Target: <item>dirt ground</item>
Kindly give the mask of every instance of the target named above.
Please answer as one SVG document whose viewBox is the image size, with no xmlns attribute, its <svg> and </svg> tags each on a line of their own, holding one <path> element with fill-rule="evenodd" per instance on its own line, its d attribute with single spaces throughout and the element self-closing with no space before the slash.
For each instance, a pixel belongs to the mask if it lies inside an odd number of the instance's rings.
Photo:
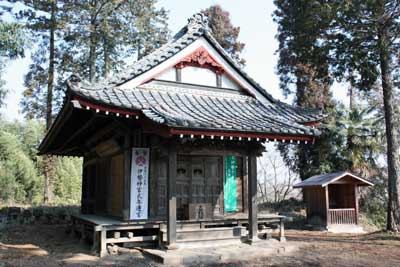
<svg viewBox="0 0 400 267">
<path fill-rule="evenodd" d="M 250 262 L 237 262 L 220 265 L 224 266 L 274 266 L 278 267 L 301 266 L 333 266 L 337 267 L 346 266 L 362 267 L 371 266 L 384 266 L 391 267 L 400 266 L 400 235 L 396 235 L 378 232 L 361 235 L 330 234 L 319 232 L 287 230 L 286 234 L 289 241 L 298 243 L 300 250 L 290 255 L 284 255 L 254 260 Z M 160 266 L 160 264 L 145 256 L 137 250 L 132 250 L 117 256 L 110 256 L 100 259 L 90 253 L 90 246 L 86 244 L 80 244 L 78 239 L 66 234 L 63 226 L 57 225 L 24 225 L 0 230 L 0 267 L 17 266 L 37 267 L 60 266 L 76 267 L 81 266 Z"/>
</svg>

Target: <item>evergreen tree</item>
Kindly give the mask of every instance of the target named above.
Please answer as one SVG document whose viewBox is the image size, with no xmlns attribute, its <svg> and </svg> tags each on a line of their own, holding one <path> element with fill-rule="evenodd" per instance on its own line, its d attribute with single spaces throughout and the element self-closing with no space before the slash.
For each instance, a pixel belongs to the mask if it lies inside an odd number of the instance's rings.
<svg viewBox="0 0 400 267">
<path fill-rule="evenodd" d="M 334 104 L 330 90 L 333 80 L 329 68 L 330 57 L 329 53 L 327 29 L 331 26 L 332 16 L 331 9 L 327 7 L 326 1 L 282 0 L 274 0 L 277 9 L 274 13 L 274 19 L 278 24 L 278 31 L 277 38 L 279 42 L 279 59 L 277 68 L 280 79 L 280 86 L 285 96 L 294 95 L 294 104 L 306 108 L 322 109 L 325 114 L 334 113 Z M 333 151 L 332 142 L 327 138 L 331 138 L 331 133 L 325 133 L 316 140 L 315 146 L 305 145 L 304 144 L 292 147 L 279 145 L 279 149 L 290 167 L 298 173 L 301 181 L 314 175 L 328 170 L 323 168 L 323 162 L 328 160 L 326 151 Z"/>
<path fill-rule="evenodd" d="M 320 64 L 322 70 L 327 69 L 328 77 L 332 76 L 342 81 L 350 82 L 351 88 L 369 92 L 378 85 L 382 88 L 383 106 L 384 115 L 388 174 L 388 202 L 387 229 L 400 232 L 400 161 L 399 132 L 396 126 L 396 116 L 398 116 L 396 92 L 398 83 L 398 59 L 400 22 L 398 18 L 400 14 L 399 0 L 367 0 L 308 1 L 304 0 L 292 1 L 276 0 L 277 7 L 276 20 L 279 24 L 280 60 L 279 72 L 285 84 L 296 82 L 296 91 L 302 88 L 297 82 L 303 82 L 295 72 L 298 60 L 303 64 L 302 54 L 306 61 L 320 62 L 314 58 L 328 58 Z M 354 132 L 348 127 L 347 132 L 347 141 L 348 149 L 355 153 L 356 149 L 353 142 Z M 302 44 L 296 42 L 296 33 L 306 41 Z M 301 99 L 302 93 L 297 98 L 297 104 L 302 105 Z M 317 51 L 322 51 L 323 57 L 315 56 Z M 298 44 L 305 46 L 305 50 L 299 49 Z M 327 151 L 335 151 L 336 147 L 332 147 Z M 353 159 L 353 164 L 357 156 L 348 156 Z M 315 75 L 324 79 L 325 75 Z M 325 155 L 320 152 L 320 159 Z M 298 156 L 294 161 L 303 158 Z M 327 148 L 323 145 L 320 150 Z M 287 62 L 280 59 L 287 58 Z M 303 45 L 308 43 L 313 46 Z M 352 103 L 352 109 L 356 108 Z M 351 115 L 355 115 L 356 109 Z M 304 170 L 306 166 L 299 168 Z M 307 154 L 302 155 L 307 158 Z"/>
<path fill-rule="evenodd" d="M 341 0 L 335 26 L 333 30 L 333 53 L 336 57 L 334 61 L 338 76 L 342 77 L 343 73 L 353 73 L 354 85 L 363 90 L 371 90 L 378 81 L 382 90 L 386 137 L 386 146 L 388 173 L 388 197 L 387 230 L 400 231 L 400 147 L 399 132 L 396 125 L 396 114 L 398 117 L 398 103 L 396 103 L 396 87 L 398 76 L 398 61 L 400 22 L 399 18 L 400 12 L 399 0 L 352 0 Z"/>
<path fill-rule="evenodd" d="M 209 26 L 211 30 L 213 35 L 221 46 L 225 49 L 228 54 L 242 67 L 245 65 L 245 61 L 240 54 L 244 48 L 245 44 L 239 41 L 238 38 L 240 31 L 240 27 L 233 26 L 231 21 L 229 12 L 223 10 L 220 5 L 213 5 L 208 8 L 201 11 L 201 12 L 208 17 Z"/>
<path fill-rule="evenodd" d="M 105 1 L 98 1 L 75 1 L 71 6 L 71 11 L 69 15 L 69 19 L 70 23 L 67 29 L 65 37 L 68 57 L 72 55 L 73 58 L 69 60 L 77 63 L 70 72 L 80 73 L 84 77 L 92 81 L 109 76 L 112 73 L 118 72 L 122 67 L 126 65 L 127 61 L 135 59 L 134 54 L 138 58 L 146 54 L 165 43 L 169 35 L 167 24 L 167 12 L 162 8 L 155 8 L 156 0 L 148 1 L 143 0 Z"/>
<path fill-rule="evenodd" d="M 30 32 L 34 43 L 36 44 L 32 53 L 32 63 L 29 71 L 25 77 L 25 87 L 24 96 L 21 102 L 22 111 L 28 119 L 46 117 L 46 130 L 51 126 L 53 115 L 61 102 L 65 88 L 64 80 L 73 73 L 81 74 L 93 82 L 100 77 L 106 77 L 112 71 L 117 71 L 125 64 L 125 60 L 136 48 L 137 43 L 145 44 L 145 53 L 152 48 L 162 44 L 168 36 L 166 26 L 166 13 L 164 9 L 155 9 L 155 1 L 114 0 L 110 1 L 101 0 L 91 1 L 71 1 L 55 0 L 39 1 L 24 1 L 26 8 L 19 13 L 18 17 Z M 50 156 L 44 156 L 43 172 L 45 177 L 44 188 L 44 202 L 52 202 L 56 172 L 55 159 Z M 133 31 L 137 32 L 144 31 L 141 35 L 131 35 Z M 151 42 L 155 44 L 152 46 L 147 44 Z"/>
</svg>

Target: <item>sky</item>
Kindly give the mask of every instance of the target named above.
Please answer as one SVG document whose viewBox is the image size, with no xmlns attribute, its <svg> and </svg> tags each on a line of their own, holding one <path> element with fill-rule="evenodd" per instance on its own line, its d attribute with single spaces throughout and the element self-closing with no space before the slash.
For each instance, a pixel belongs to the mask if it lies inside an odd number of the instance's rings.
<svg viewBox="0 0 400 267">
<path fill-rule="evenodd" d="M 249 0 L 245 1 L 225 0 L 214 1 L 208 0 L 193 0 L 189 1 L 175 0 L 159 0 L 158 6 L 169 10 L 169 26 L 173 34 L 180 30 L 187 22 L 187 19 L 197 12 L 214 4 L 218 4 L 230 13 L 231 20 L 234 26 L 240 26 L 240 31 L 239 40 L 245 43 L 245 47 L 242 55 L 246 62 L 245 71 L 271 94 L 276 98 L 289 103 L 291 99 L 285 99 L 282 95 L 279 85 L 279 78 L 276 73 L 276 67 L 278 56 L 275 52 L 278 47 L 278 43 L 275 37 L 277 30 L 277 24 L 273 21 L 272 14 L 275 8 L 272 0 Z M 22 120 L 23 118 L 19 111 L 19 103 L 21 99 L 23 90 L 23 78 L 28 69 L 30 63 L 29 52 L 25 58 L 9 62 L 4 75 L 6 82 L 6 88 L 10 91 L 6 99 L 6 107 L 1 109 L 0 111 L 7 120 Z M 335 85 L 333 91 L 334 98 L 341 101 L 347 99 L 345 87 Z"/>
</svg>

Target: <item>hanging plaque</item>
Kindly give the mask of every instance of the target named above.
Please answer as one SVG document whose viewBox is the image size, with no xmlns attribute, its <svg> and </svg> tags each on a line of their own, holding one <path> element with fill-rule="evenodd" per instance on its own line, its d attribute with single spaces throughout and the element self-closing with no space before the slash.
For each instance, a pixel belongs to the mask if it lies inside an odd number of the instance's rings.
<svg viewBox="0 0 400 267">
<path fill-rule="evenodd" d="M 149 148 L 133 148 L 132 151 L 131 176 L 131 188 L 130 211 L 130 219 L 134 220 L 147 219 L 148 217 L 148 184 L 149 162 Z"/>
<path fill-rule="evenodd" d="M 236 176 L 237 164 L 237 160 L 236 156 L 226 156 L 225 159 L 225 170 L 224 193 L 224 208 L 225 212 L 232 212 L 236 211 L 237 207 L 237 196 L 236 191 L 237 193 Z"/>
</svg>

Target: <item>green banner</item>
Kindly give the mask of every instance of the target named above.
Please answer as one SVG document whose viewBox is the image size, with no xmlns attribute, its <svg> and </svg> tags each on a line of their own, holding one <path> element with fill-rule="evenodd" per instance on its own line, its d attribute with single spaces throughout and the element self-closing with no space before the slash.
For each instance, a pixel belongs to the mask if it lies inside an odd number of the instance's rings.
<svg viewBox="0 0 400 267">
<path fill-rule="evenodd" d="M 224 208 L 225 212 L 232 212 L 236 211 L 237 205 L 237 195 L 236 174 L 237 160 L 235 156 L 226 156 L 225 161 L 225 171 L 224 192 Z"/>
</svg>

